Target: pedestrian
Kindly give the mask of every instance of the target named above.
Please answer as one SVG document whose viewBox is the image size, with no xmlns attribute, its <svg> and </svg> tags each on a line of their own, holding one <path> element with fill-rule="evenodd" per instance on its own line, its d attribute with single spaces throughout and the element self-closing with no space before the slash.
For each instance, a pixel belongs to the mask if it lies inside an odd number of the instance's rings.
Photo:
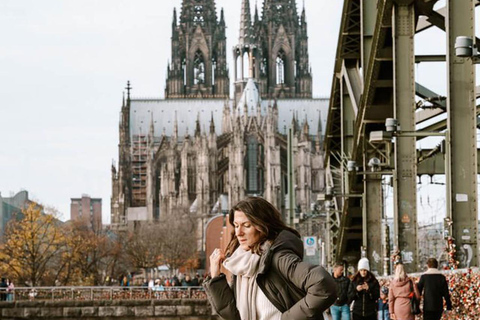
<svg viewBox="0 0 480 320">
<path fill-rule="evenodd" d="M 390 320 L 389 306 L 388 301 L 388 297 L 389 291 L 387 286 L 382 286 L 380 290 L 380 297 L 378 300 L 378 320 Z"/>
<path fill-rule="evenodd" d="M 349 298 L 354 295 L 354 290 L 353 283 L 348 278 L 344 276 L 344 268 L 343 264 L 339 263 L 334 266 L 333 273 L 333 277 L 337 285 L 337 292 L 338 296 L 334 304 L 330 308 L 330 312 L 333 320 L 350 320 L 350 306 L 349 306 L 351 302 Z"/>
<path fill-rule="evenodd" d="M 402 263 L 398 263 L 395 268 L 395 274 L 393 279 L 390 284 L 389 293 L 389 310 L 391 318 L 395 320 L 414 320 L 415 316 L 412 312 L 411 300 L 413 296 L 418 300 L 420 299 L 420 294 L 414 281 L 406 274 L 404 266 Z"/>
<path fill-rule="evenodd" d="M 195 277 L 192 278 L 191 285 L 192 286 L 196 287 L 200 285 L 199 281 L 198 277 L 199 278 L 198 272 Z"/>
<path fill-rule="evenodd" d="M 183 279 L 181 285 L 185 287 L 192 286 L 192 281 L 190 276 L 188 275 L 186 275 Z"/>
<path fill-rule="evenodd" d="M 354 288 L 354 293 L 351 298 L 353 301 L 353 306 L 352 310 L 353 320 L 377 320 L 377 305 L 380 293 L 380 289 L 379 284 L 374 275 L 370 272 L 369 261 L 367 258 L 361 258 L 358 263 L 357 271 L 352 280 Z"/>
<path fill-rule="evenodd" d="M 7 291 L 7 296 L 6 300 L 9 301 L 13 301 L 14 291 L 15 286 L 14 285 L 13 280 L 7 279 L 7 286 L 8 284 Z"/>
<path fill-rule="evenodd" d="M 7 291 L 8 285 L 5 278 L 1 278 L 0 287 L 0 301 L 6 301 L 7 295 Z"/>
<path fill-rule="evenodd" d="M 438 261 L 434 258 L 429 258 L 427 261 L 427 270 L 420 278 L 418 285 L 418 289 L 421 294 L 423 294 L 423 320 L 440 320 L 444 309 L 443 304 L 444 306 L 443 300 L 445 300 L 447 310 L 450 311 L 452 308 L 448 286 L 445 276 L 438 271 Z"/>
<path fill-rule="evenodd" d="M 230 224 L 234 227 L 234 232 L 225 252 L 215 249 L 210 257 L 210 267 L 211 279 L 204 281 L 204 286 L 213 309 L 222 319 L 236 320 L 324 319 L 323 314 L 336 299 L 336 284 L 332 277 L 322 266 L 314 265 L 302 261 L 304 249 L 302 240 L 296 230 L 285 225 L 278 210 L 269 202 L 259 197 L 248 197 L 231 208 L 228 219 Z M 221 265 L 233 275 L 229 281 L 221 271 Z"/>
</svg>

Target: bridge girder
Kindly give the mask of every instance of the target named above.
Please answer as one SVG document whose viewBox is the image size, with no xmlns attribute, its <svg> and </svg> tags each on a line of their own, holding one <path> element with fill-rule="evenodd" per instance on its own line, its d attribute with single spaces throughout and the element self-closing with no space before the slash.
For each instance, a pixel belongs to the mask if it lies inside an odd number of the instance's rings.
<svg viewBox="0 0 480 320">
<path fill-rule="evenodd" d="M 396 200 L 395 205 L 395 241 L 407 262 L 407 271 L 418 270 L 419 266 L 416 255 L 416 203 L 415 186 L 417 174 L 445 171 L 445 162 L 441 165 L 441 153 L 436 151 L 426 156 L 424 151 L 421 155 L 415 149 L 415 141 L 422 138 L 413 135 L 397 136 L 394 143 L 370 143 L 369 138 L 371 132 L 385 130 L 385 119 L 390 118 L 401 119 L 402 130 L 415 133 L 417 125 L 428 120 L 435 122 L 421 130 L 431 132 L 452 132 L 452 120 L 438 118 L 449 108 L 449 114 L 454 114 L 458 129 L 461 119 L 469 123 L 469 140 L 472 134 L 471 120 L 473 115 L 476 129 L 478 111 L 472 101 L 463 90 L 456 102 L 451 101 L 457 96 L 450 90 L 447 97 L 442 97 L 423 86 L 415 82 L 413 68 L 417 61 L 447 61 L 450 69 L 474 73 L 472 63 L 452 56 L 454 39 L 453 34 L 460 35 L 458 30 L 464 22 L 456 22 L 474 15 L 473 6 L 480 5 L 480 0 L 472 1 L 472 11 L 454 0 L 447 0 L 447 7 L 434 11 L 435 0 L 396 1 L 388 0 L 345 0 L 336 56 L 325 142 L 327 173 L 327 181 L 334 194 L 328 215 L 330 247 L 328 251 L 330 265 L 341 259 L 353 263 L 360 257 L 362 246 L 366 248 L 366 254 L 370 259 L 380 252 L 382 257 L 388 257 L 390 253 L 382 246 L 378 232 L 382 227 L 382 218 L 381 175 L 364 174 L 360 175 L 347 172 L 347 160 L 355 160 L 365 172 L 368 160 L 373 157 L 381 159 L 381 166 L 388 169 L 394 175 Z M 429 56 L 415 57 L 413 45 L 414 34 L 425 30 L 435 25 L 449 34 L 449 49 L 444 56 Z M 453 233 L 457 241 L 462 238 L 460 228 L 469 229 L 469 235 L 476 233 L 467 243 L 477 251 L 476 209 L 469 205 L 466 214 L 457 214 L 453 219 Z M 470 154 L 468 161 L 469 172 L 477 169 L 477 159 L 476 142 L 467 144 L 452 136 L 451 143 L 447 138 L 447 160 L 452 154 L 449 148 L 456 144 L 463 144 L 461 154 Z M 385 265 L 375 257 L 372 268 L 379 272 L 387 272 Z M 449 183 L 451 198 L 461 190 L 460 182 Z M 476 191 L 471 186 L 467 192 L 469 203 L 476 203 Z M 460 75 L 449 74 L 447 81 L 452 88 L 452 82 L 461 83 Z M 425 105 L 416 102 L 415 97 L 429 103 Z M 478 265 L 477 254 L 470 265 Z M 475 93 L 474 82 L 467 89 Z M 461 103 L 466 106 L 461 112 L 457 106 Z M 451 213 L 459 212 L 454 203 Z M 355 193 L 362 197 L 344 196 Z M 462 11 L 463 19 L 453 18 L 459 16 Z M 464 203 L 456 204 L 465 209 Z M 447 161 L 447 168 L 453 164 Z M 367 230 L 374 230 L 374 236 Z"/>
</svg>

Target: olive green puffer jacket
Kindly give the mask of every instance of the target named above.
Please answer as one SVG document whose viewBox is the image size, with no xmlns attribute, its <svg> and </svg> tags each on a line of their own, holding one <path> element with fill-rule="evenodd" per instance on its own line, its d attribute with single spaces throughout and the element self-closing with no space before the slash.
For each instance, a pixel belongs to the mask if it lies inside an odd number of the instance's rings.
<svg viewBox="0 0 480 320">
<path fill-rule="evenodd" d="M 259 271 L 256 281 L 259 287 L 272 304 L 282 313 L 281 320 L 305 320 L 310 319 L 323 320 L 323 312 L 333 304 L 337 297 L 336 284 L 333 278 L 323 267 L 302 262 L 303 254 L 303 242 L 291 232 L 285 230 L 280 233 L 271 245 L 261 256 Z M 231 320 L 250 320 L 248 319 L 240 319 L 239 313 L 236 307 L 234 289 L 228 285 L 224 274 L 204 282 L 204 287 L 214 312 L 224 319 Z"/>
</svg>

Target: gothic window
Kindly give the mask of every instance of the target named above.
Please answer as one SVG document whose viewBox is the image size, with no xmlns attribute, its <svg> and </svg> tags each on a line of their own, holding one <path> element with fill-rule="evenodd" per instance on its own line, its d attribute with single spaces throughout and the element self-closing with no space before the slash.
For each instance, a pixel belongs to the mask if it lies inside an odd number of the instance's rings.
<svg viewBox="0 0 480 320">
<path fill-rule="evenodd" d="M 215 77 L 216 73 L 217 63 L 215 58 L 212 58 L 212 71 L 211 73 L 212 77 L 211 75 L 212 81 L 212 85 L 214 85 L 215 81 Z"/>
<path fill-rule="evenodd" d="M 185 87 L 186 83 L 186 59 L 183 59 L 182 62 L 183 79 L 183 84 Z"/>
<path fill-rule="evenodd" d="M 242 65 L 242 55 L 238 55 L 236 59 L 236 80 L 237 80 L 241 79 Z"/>
<path fill-rule="evenodd" d="M 263 145 L 258 143 L 257 137 L 253 136 L 247 137 L 247 147 L 246 162 L 245 166 L 247 170 L 247 193 L 253 195 L 253 194 L 260 195 L 263 191 L 264 172 L 263 171 L 264 154 Z"/>
<path fill-rule="evenodd" d="M 268 62 L 267 58 L 263 58 L 260 64 L 260 70 L 262 75 L 266 75 L 267 74 Z"/>
<path fill-rule="evenodd" d="M 243 77 L 244 79 L 249 78 L 249 64 L 250 66 L 249 59 L 249 54 L 248 52 L 244 52 L 243 55 Z"/>
<path fill-rule="evenodd" d="M 194 84 L 201 84 L 205 83 L 205 64 L 203 55 L 201 51 L 197 50 L 195 54 L 193 63 L 194 71 Z"/>
<path fill-rule="evenodd" d="M 187 170 L 187 175 L 188 193 L 188 197 L 190 201 L 191 201 L 195 200 L 196 196 L 196 178 L 197 178 L 195 165 L 189 162 L 189 166 Z"/>
<path fill-rule="evenodd" d="M 282 48 L 278 53 L 276 60 L 276 84 L 284 84 L 285 82 L 285 64 L 286 60 L 285 57 L 285 53 Z"/>
<path fill-rule="evenodd" d="M 195 5 L 194 8 L 194 15 L 193 19 L 194 25 L 199 25 L 204 26 L 203 7 L 202 5 Z"/>
<path fill-rule="evenodd" d="M 178 196 L 180 188 L 181 176 L 181 163 L 179 162 L 177 162 L 176 165 L 174 172 L 175 191 L 175 192 L 177 196 Z"/>
<path fill-rule="evenodd" d="M 256 59 L 257 58 L 253 57 L 252 68 L 253 72 L 252 73 L 252 77 L 255 78 L 257 77 L 256 64 Z"/>
<path fill-rule="evenodd" d="M 247 141 L 247 187 L 248 193 L 256 193 L 258 190 L 258 182 L 257 161 L 258 143 L 255 137 L 249 137 Z"/>
</svg>

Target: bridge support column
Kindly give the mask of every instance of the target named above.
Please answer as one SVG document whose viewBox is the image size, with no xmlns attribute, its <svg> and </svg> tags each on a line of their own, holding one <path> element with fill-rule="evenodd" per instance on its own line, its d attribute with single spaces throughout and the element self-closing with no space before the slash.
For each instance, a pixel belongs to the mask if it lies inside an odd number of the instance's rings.
<svg viewBox="0 0 480 320">
<path fill-rule="evenodd" d="M 407 272 L 413 272 L 417 270 L 418 257 L 417 248 L 417 205 L 416 178 L 417 174 L 416 165 L 416 137 L 404 137 L 400 135 L 396 137 L 395 146 L 394 195 L 394 215 L 395 245 L 401 253 Z M 415 131 L 415 89 L 414 66 L 415 59 L 414 53 L 415 17 L 414 5 L 404 1 L 396 1 L 393 10 L 393 33 L 394 43 L 393 47 L 394 71 L 394 114 L 400 125 L 402 131 Z"/>
<path fill-rule="evenodd" d="M 379 274 L 383 274 L 382 233 L 383 193 L 382 190 L 382 179 L 381 175 L 376 175 L 370 174 L 364 176 L 364 192 L 363 205 L 364 215 L 363 219 L 364 223 L 363 229 L 363 246 L 367 248 L 367 256 L 370 260 L 370 265 L 371 271 L 377 271 Z"/>
<path fill-rule="evenodd" d="M 456 258 L 460 263 L 459 267 L 479 266 L 478 256 L 477 193 L 477 158 L 475 88 L 475 69 L 471 58 L 456 58 L 454 44 L 457 36 L 468 36 L 475 39 L 475 24 L 474 1 L 462 0 L 447 0 L 447 71 L 448 75 L 447 126 L 450 134 L 451 146 L 450 151 L 451 166 L 450 175 L 447 179 L 447 189 L 449 193 L 447 197 L 451 204 L 451 210 L 447 210 L 447 217 L 453 221 L 451 233 L 455 240 L 457 253 Z"/>
</svg>

